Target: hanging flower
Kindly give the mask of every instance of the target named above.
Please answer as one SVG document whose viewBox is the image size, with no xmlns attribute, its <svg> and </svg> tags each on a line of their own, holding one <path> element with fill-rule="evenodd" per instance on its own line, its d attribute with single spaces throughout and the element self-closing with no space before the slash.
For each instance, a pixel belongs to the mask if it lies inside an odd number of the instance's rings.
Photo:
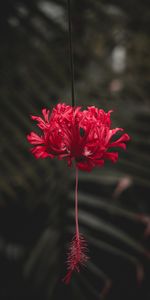
<svg viewBox="0 0 150 300">
<path fill-rule="evenodd" d="M 30 117 L 34 120 L 38 122 L 38 126 L 42 131 L 41 137 L 34 132 L 31 132 L 27 137 L 28 141 L 35 146 L 30 150 L 36 158 L 45 158 L 47 157 L 52 158 L 56 157 L 59 159 L 63 159 L 67 160 L 69 166 L 71 166 L 74 160 L 77 168 L 86 171 L 91 171 L 94 167 L 99 166 L 99 167 L 103 166 L 105 159 L 108 159 L 115 163 L 118 158 L 118 152 L 111 151 L 115 147 L 126 149 L 126 143 L 129 139 L 129 135 L 125 133 L 118 139 L 112 142 L 112 139 L 118 131 L 123 131 L 122 128 L 111 129 L 111 111 L 106 113 L 104 110 L 96 108 L 95 106 L 91 106 L 81 112 L 81 107 L 73 107 L 69 105 L 58 103 L 51 113 L 45 109 L 42 110 L 43 118 L 36 116 Z"/>
<path fill-rule="evenodd" d="M 28 141 L 34 146 L 31 151 L 37 159 L 40 158 L 52 158 L 56 157 L 61 160 L 64 159 L 68 162 L 68 167 L 72 166 L 73 161 L 75 162 L 76 170 L 75 204 L 75 233 L 69 248 L 67 262 L 67 273 L 63 281 L 68 284 L 70 281 L 73 271 L 79 272 L 80 268 L 80 265 L 85 265 L 88 259 L 86 241 L 79 231 L 78 218 L 78 169 L 85 171 L 91 171 L 95 166 L 103 167 L 105 159 L 108 159 L 115 163 L 118 158 L 118 152 L 111 151 L 115 147 L 126 149 L 126 142 L 130 139 L 127 133 L 122 134 L 120 138 L 114 140 L 115 134 L 119 131 L 123 132 L 122 128 L 111 129 L 111 121 L 110 117 L 112 111 L 106 112 L 93 106 L 88 107 L 86 110 L 81 110 L 81 106 L 73 107 L 69 105 L 58 103 L 51 113 L 49 110 L 43 109 L 42 112 L 43 117 L 33 116 L 31 118 L 36 121 L 38 126 L 42 132 L 41 136 L 32 131 L 27 137 Z"/>
</svg>

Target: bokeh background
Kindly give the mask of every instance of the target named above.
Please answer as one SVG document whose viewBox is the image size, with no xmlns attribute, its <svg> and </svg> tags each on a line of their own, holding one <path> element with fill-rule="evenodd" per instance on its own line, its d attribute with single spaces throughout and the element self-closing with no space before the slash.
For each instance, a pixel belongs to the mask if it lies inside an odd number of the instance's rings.
<svg viewBox="0 0 150 300">
<path fill-rule="evenodd" d="M 70 103 L 70 73 L 68 43 L 67 1 L 63 0 L 17 0 L 1 0 L 0 19 L 0 134 L 1 139 L 0 150 L 0 300 L 30 299 L 45 300 L 71 299 L 86 300 L 106 299 L 111 300 L 150 300 L 150 270 L 149 266 L 150 250 L 150 177 L 150 110 L 149 91 L 150 69 L 150 4 L 148 0 L 109 0 L 71 0 L 75 69 L 76 103 L 84 106 L 95 105 L 106 110 L 113 109 L 113 127 L 123 127 L 132 137 L 126 153 L 120 150 L 120 160 L 115 166 L 108 162 L 103 169 L 97 169 L 90 173 L 80 172 L 79 190 L 80 228 L 89 242 L 89 254 L 91 259 L 88 264 L 79 274 L 74 274 L 70 285 L 66 287 L 61 280 L 65 273 L 65 264 L 67 245 L 74 230 L 74 170 L 68 169 L 65 163 L 54 160 L 37 160 L 30 154 L 26 136 L 34 127 L 30 119 L 30 114 L 40 114 L 42 107 L 52 108 L 59 101 Z"/>
</svg>

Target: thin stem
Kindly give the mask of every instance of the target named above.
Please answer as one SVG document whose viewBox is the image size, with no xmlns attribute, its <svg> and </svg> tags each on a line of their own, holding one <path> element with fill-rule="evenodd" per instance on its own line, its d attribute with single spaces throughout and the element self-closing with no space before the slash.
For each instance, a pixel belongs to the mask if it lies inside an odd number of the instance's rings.
<svg viewBox="0 0 150 300">
<path fill-rule="evenodd" d="M 76 236 L 79 237 L 79 231 L 78 216 L 78 169 L 76 166 L 76 179 L 75 194 L 75 222 L 76 232 Z"/>
<path fill-rule="evenodd" d="M 74 79 L 74 67 L 73 50 L 72 33 L 71 15 L 71 9 L 70 0 L 67 0 L 68 6 L 68 25 L 69 41 L 69 45 L 70 59 L 71 75 L 71 82 L 72 98 L 72 106 L 76 105 L 75 104 L 75 96 Z"/>
</svg>

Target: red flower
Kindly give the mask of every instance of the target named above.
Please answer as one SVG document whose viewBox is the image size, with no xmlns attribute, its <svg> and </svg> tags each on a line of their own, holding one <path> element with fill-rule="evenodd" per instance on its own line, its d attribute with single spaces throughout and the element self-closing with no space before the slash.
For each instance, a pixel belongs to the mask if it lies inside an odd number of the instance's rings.
<svg viewBox="0 0 150 300">
<path fill-rule="evenodd" d="M 112 139 L 118 131 L 123 131 L 122 128 L 111 129 L 110 110 L 107 114 L 101 109 L 92 106 L 82 111 L 80 107 L 73 107 L 69 105 L 59 103 L 51 112 L 45 109 L 42 110 L 43 118 L 36 116 L 32 116 L 32 119 L 38 122 L 38 126 L 42 131 L 41 137 L 32 131 L 27 137 L 28 141 L 34 146 L 31 150 L 36 158 L 44 158 L 48 157 L 52 158 L 56 157 L 59 159 L 66 159 L 70 167 L 75 160 L 76 168 L 75 206 L 75 234 L 69 248 L 67 262 L 68 266 L 66 275 L 64 281 L 68 284 L 71 278 L 73 271 L 79 272 L 80 266 L 85 264 L 89 258 L 86 254 L 86 241 L 79 231 L 78 218 L 78 169 L 87 171 L 91 171 L 94 167 L 103 165 L 105 159 L 108 159 L 115 163 L 118 158 L 118 152 L 109 152 L 114 147 L 126 148 L 126 143 L 129 139 L 128 133 L 122 134 L 120 138 L 112 141 Z"/>
<path fill-rule="evenodd" d="M 42 131 L 41 137 L 32 131 L 27 137 L 28 141 L 35 146 L 31 150 L 36 158 L 44 158 L 48 157 L 52 158 L 56 157 L 59 159 L 65 159 L 68 161 L 68 165 L 71 166 L 74 160 L 77 168 L 86 171 L 91 171 L 94 167 L 103 165 L 106 158 L 114 162 L 116 162 L 118 158 L 118 152 L 109 152 L 114 147 L 126 148 L 126 142 L 130 139 L 128 134 L 124 133 L 119 139 L 112 141 L 112 139 L 118 131 L 123 131 L 122 128 L 111 129 L 111 122 L 110 118 L 111 110 L 107 113 L 93 106 L 88 107 L 87 110 L 81 110 L 81 107 L 73 107 L 69 105 L 58 103 L 51 113 L 45 109 L 42 110 L 43 118 L 36 116 L 32 116 L 32 119 L 38 122 L 38 126 Z"/>
</svg>

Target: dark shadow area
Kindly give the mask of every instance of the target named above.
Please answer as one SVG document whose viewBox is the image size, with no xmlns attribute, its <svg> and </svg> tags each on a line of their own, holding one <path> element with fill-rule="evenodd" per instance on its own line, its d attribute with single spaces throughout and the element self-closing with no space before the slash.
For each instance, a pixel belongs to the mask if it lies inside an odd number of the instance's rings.
<svg viewBox="0 0 150 300">
<path fill-rule="evenodd" d="M 149 93 L 150 63 L 150 5 L 148 0 L 107 1 L 99 0 L 71 0 L 75 73 L 75 83 L 76 103 L 83 106 L 94 105 L 107 111 L 113 108 L 112 127 L 123 127 L 132 137 L 126 152 L 120 151 L 118 164 L 105 163 L 105 167 L 88 173 L 79 172 L 79 219 L 81 230 L 88 240 L 90 260 L 87 267 L 74 275 L 69 286 L 64 285 L 62 279 L 66 272 L 66 250 L 74 229 L 74 171 L 61 161 L 47 159 L 38 161 L 31 155 L 26 138 L 27 133 L 35 128 L 30 119 L 30 115 L 40 115 L 42 107 L 51 108 L 58 102 L 71 103 L 67 13 L 67 1 L 63 0 L 48 1 L 36 0 L 6 0 L 1 2 L 0 17 L 0 131 L 1 144 L 0 149 L 0 300 L 48 300 L 69 299 L 76 300 L 96 300 L 100 299 L 117 300 L 150 300 L 150 270 L 149 266 L 150 250 L 150 206 L 149 202 L 150 186 L 150 110 Z"/>
</svg>

